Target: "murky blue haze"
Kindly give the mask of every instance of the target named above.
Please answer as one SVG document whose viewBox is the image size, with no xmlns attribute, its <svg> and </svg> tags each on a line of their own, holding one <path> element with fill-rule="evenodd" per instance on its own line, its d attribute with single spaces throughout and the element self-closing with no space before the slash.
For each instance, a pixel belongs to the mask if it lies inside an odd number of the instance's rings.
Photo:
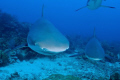
<svg viewBox="0 0 120 80">
<path fill-rule="evenodd" d="M 96 34 L 99 39 L 99 40 L 112 41 L 120 41 L 120 0 L 109 0 L 103 1 L 102 5 L 117 7 L 114 9 L 100 7 L 99 9 L 95 10 L 90 10 L 87 8 L 82 9 L 76 13 L 75 10 L 86 5 L 87 0 L 0 0 L 0 9 L 5 12 L 9 13 L 16 16 L 21 22 L 28 22 L 33 23 L 38 19 L 41 17 L 42 6 L 44 2 L 45 7 L 44 10 L 44 17 L 51 21 L 59 30 L 65 34 L 79 34 L 83 36 L 86 36 L 91 37 L 93 34 L 93 30 L 95 26 L 96 28 Z"/>
</svg>

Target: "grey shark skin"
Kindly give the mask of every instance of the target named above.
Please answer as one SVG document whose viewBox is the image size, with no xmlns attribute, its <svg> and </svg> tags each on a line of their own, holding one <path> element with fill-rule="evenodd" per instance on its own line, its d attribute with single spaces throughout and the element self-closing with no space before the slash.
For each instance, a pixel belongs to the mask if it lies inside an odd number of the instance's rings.
<svg viewBox="0 0 120 80">
<path fill-rule="evenodd" d="M 76 10 L 76 11 L 80 11 L 79 10 L 87 7 L 88 9 L 92 10 L 99 9 L 97 8 L 101 7 L 114 8 L 116 7 L 106 6 L 102 5 L 102 0 L 88 0 L 87 3 L 87 5 Z"/>
<path fill-rule="evenodd" d="M 61 33 L 60 34 L 60 30 L 59 32 L 52 23 L 46 19 L 42 17 L 41 19 L 37 20 L 31 28 L 30 28 L 27 39 L 28 45 L 31 49 L 38 53 L 45 55 L 54 55 L 61 52 L 66 51 L 69 47 L 69 42 L 65 36 Z M 43 14 L 42 15 L 43 17 Z"/>
</svg>

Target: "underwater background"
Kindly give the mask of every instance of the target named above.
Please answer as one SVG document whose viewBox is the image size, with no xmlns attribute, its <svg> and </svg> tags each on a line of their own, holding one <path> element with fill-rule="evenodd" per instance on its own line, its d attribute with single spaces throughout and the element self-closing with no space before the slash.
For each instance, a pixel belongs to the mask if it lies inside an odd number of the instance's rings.
<svg viewBox="0 0 120 80">
<path fill-rule="evenodd" d="M 103 1 L 102 5 L 111 6 L 115 7 L 115 9 L 113 9 L 101 7 L 99 9 L 95 10 L 90 10 L 87 8 L 82 9 L 76 13 L 75 10 L 86 5 L 87 1 L 88 0 L 75 0 L 77 1 L 69 0 L 70 1 L 66 0 L 63 1 L 59 0 L 21 0 L 18 1 L 14 0 L 1 0 L 0 3 L 0 7 L 2 10 L 3 11 L 8 13 L 17 17 L 19 21 L 24 22 L 28 22 L 33 23 L 38 19 L 41 17 L 42 6 L 44 3 L 45 7 L 44 12 L 44 17 L 51 21 L 60 31 L 66 34 L 79 34 L 85 36 L 92 36 L 94 27 L 96 27 L 96 35 L 97 35 L 99 39 L 103 40 L 112 41 L 118 41 L 120 40 L 119 33 L 120 35 L 120 30 L 119 25 L 120 25 L 119 21 L 120 17 L 120 5 L 119 7 L 120 1 L 118 0 L 114 0 L 116 1 L 110 0 Z"/>
<path fill-rule="evenodd" d="M 116 8 L 112 8 L 100 7 L 95 10 L 91 10 L 87 8 L 84 8 L 78 11 L 74 11 L 77 9 L 87 5 L 87 0 L 0 0 L 0 74 L 0 80 L 97 80 L 120 80 L 120 4 L 119 6 L 120 2 L 119 0 L 103 0 L 102 5 L 115 7 Z M 26 39 L 28 35 L 29 29 L 36 21 L 37 20 L 41 18 L 42 14 L 42 6 L 44 3 L 44 18 L 45 18 L 51 22 L 58 30 L 66 36 L 69 41 L 70 45 L 69 49 L 61 54 L 60 54 L 53 56 L 47 56 L 39 54 L 35 52 L 29 48 L 23 47 L 26 46 L 27 41 Z M 86 58 L 84 55 L 75 57 L 68 57 L 72 54 L 77 53 L 84 53 L 85 51 L 85 47 L 88 42 L 93 36 L 93 32 L 95 27 L 95 33 L 97 38 L 100 42 L 106 54 L 110 55 L 110 56 L 116 58 L 111 60 L 107 59 L 104 61 L 92 61 Z"/>
</svg>

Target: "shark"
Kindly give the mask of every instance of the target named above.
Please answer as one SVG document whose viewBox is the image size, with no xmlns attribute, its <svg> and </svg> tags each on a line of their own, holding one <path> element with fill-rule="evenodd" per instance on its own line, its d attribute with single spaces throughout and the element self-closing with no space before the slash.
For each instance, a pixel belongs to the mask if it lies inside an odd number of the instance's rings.
<svg viewBox="0 0 120 80">
<path fill-rule="evenodd" d="M 50 21 L 44 18 L 43 14 L 44 4 L 42 7 L 42 17 L 36 21 L 33 25 L 33 26 L 30 27 L 29 32 L 27 38 L 28 47 L 32 49 L 34 51 L 40 54 L 47 55 L 55 55 L 55 54 L 63 52 L 67 50 L 68 48 L 69 50 L 69 42 L 67 38 L 53 25 Z"/>
<path fill-rule="evenodd" d="M 102 48 L 101 44 L 98 40 L 95 35 L 95 27 L 94 30 L 93 37 L 94 38 L 90 39 L 85 48 L 85 55 L 90 59 L 96 60 L 100 60 L 104 59 L 105 55 L 104 49 Z"/>
<path fill-rule="evenodd" d="M 96 61 L 105 61 L 114 62 L 119 60 L 115 58 L 110 56 L 107 54 L 105 54 L 105 52 L 101 44 L 96 37 L 95 32 L 95 27 L 94 29 L 93 36 L 88 42 L 86 45 L 85 49 L 83 53 L 76 53 L 69 56 L 70 57 L 74 57 L 78 56 L 85 55 L 88 59 Z"/>
<path fill-rule="evenodd" d="M 76 10 L 77 11 L 81 10 L 82 9 L 87 7 L 88 9 L 93 10 L 98 9 L 100 7 L 112 8 L 116 8 L 114 7 L 102 5 L 102 0 L 88 0 L 87 3 L 87 5 Z"/>
</svg>

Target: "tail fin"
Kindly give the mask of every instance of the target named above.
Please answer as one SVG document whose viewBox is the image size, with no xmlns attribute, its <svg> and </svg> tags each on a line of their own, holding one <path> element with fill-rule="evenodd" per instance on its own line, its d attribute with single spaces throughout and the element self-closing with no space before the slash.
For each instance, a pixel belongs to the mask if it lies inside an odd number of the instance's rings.
<svg viewBox="0 0 120 80">
<path fill-rule="evenodd" d="M 83 6 L 85 7 L 82 7 L 74 11 L 79 11 L 79 10 L 84 8 L 88 6 Z"/>
<path fill-rule="evenodd" d="M 93 35 L 94 39 L 96 37 L 95 30 L 95 26 L 94 28 Z"/>
<path fill-rule="evenodd" d="M 44 5 L 43 3 L 42 10 L 42 16 L 43 18 L 44 10 Z"/>
</svg>

